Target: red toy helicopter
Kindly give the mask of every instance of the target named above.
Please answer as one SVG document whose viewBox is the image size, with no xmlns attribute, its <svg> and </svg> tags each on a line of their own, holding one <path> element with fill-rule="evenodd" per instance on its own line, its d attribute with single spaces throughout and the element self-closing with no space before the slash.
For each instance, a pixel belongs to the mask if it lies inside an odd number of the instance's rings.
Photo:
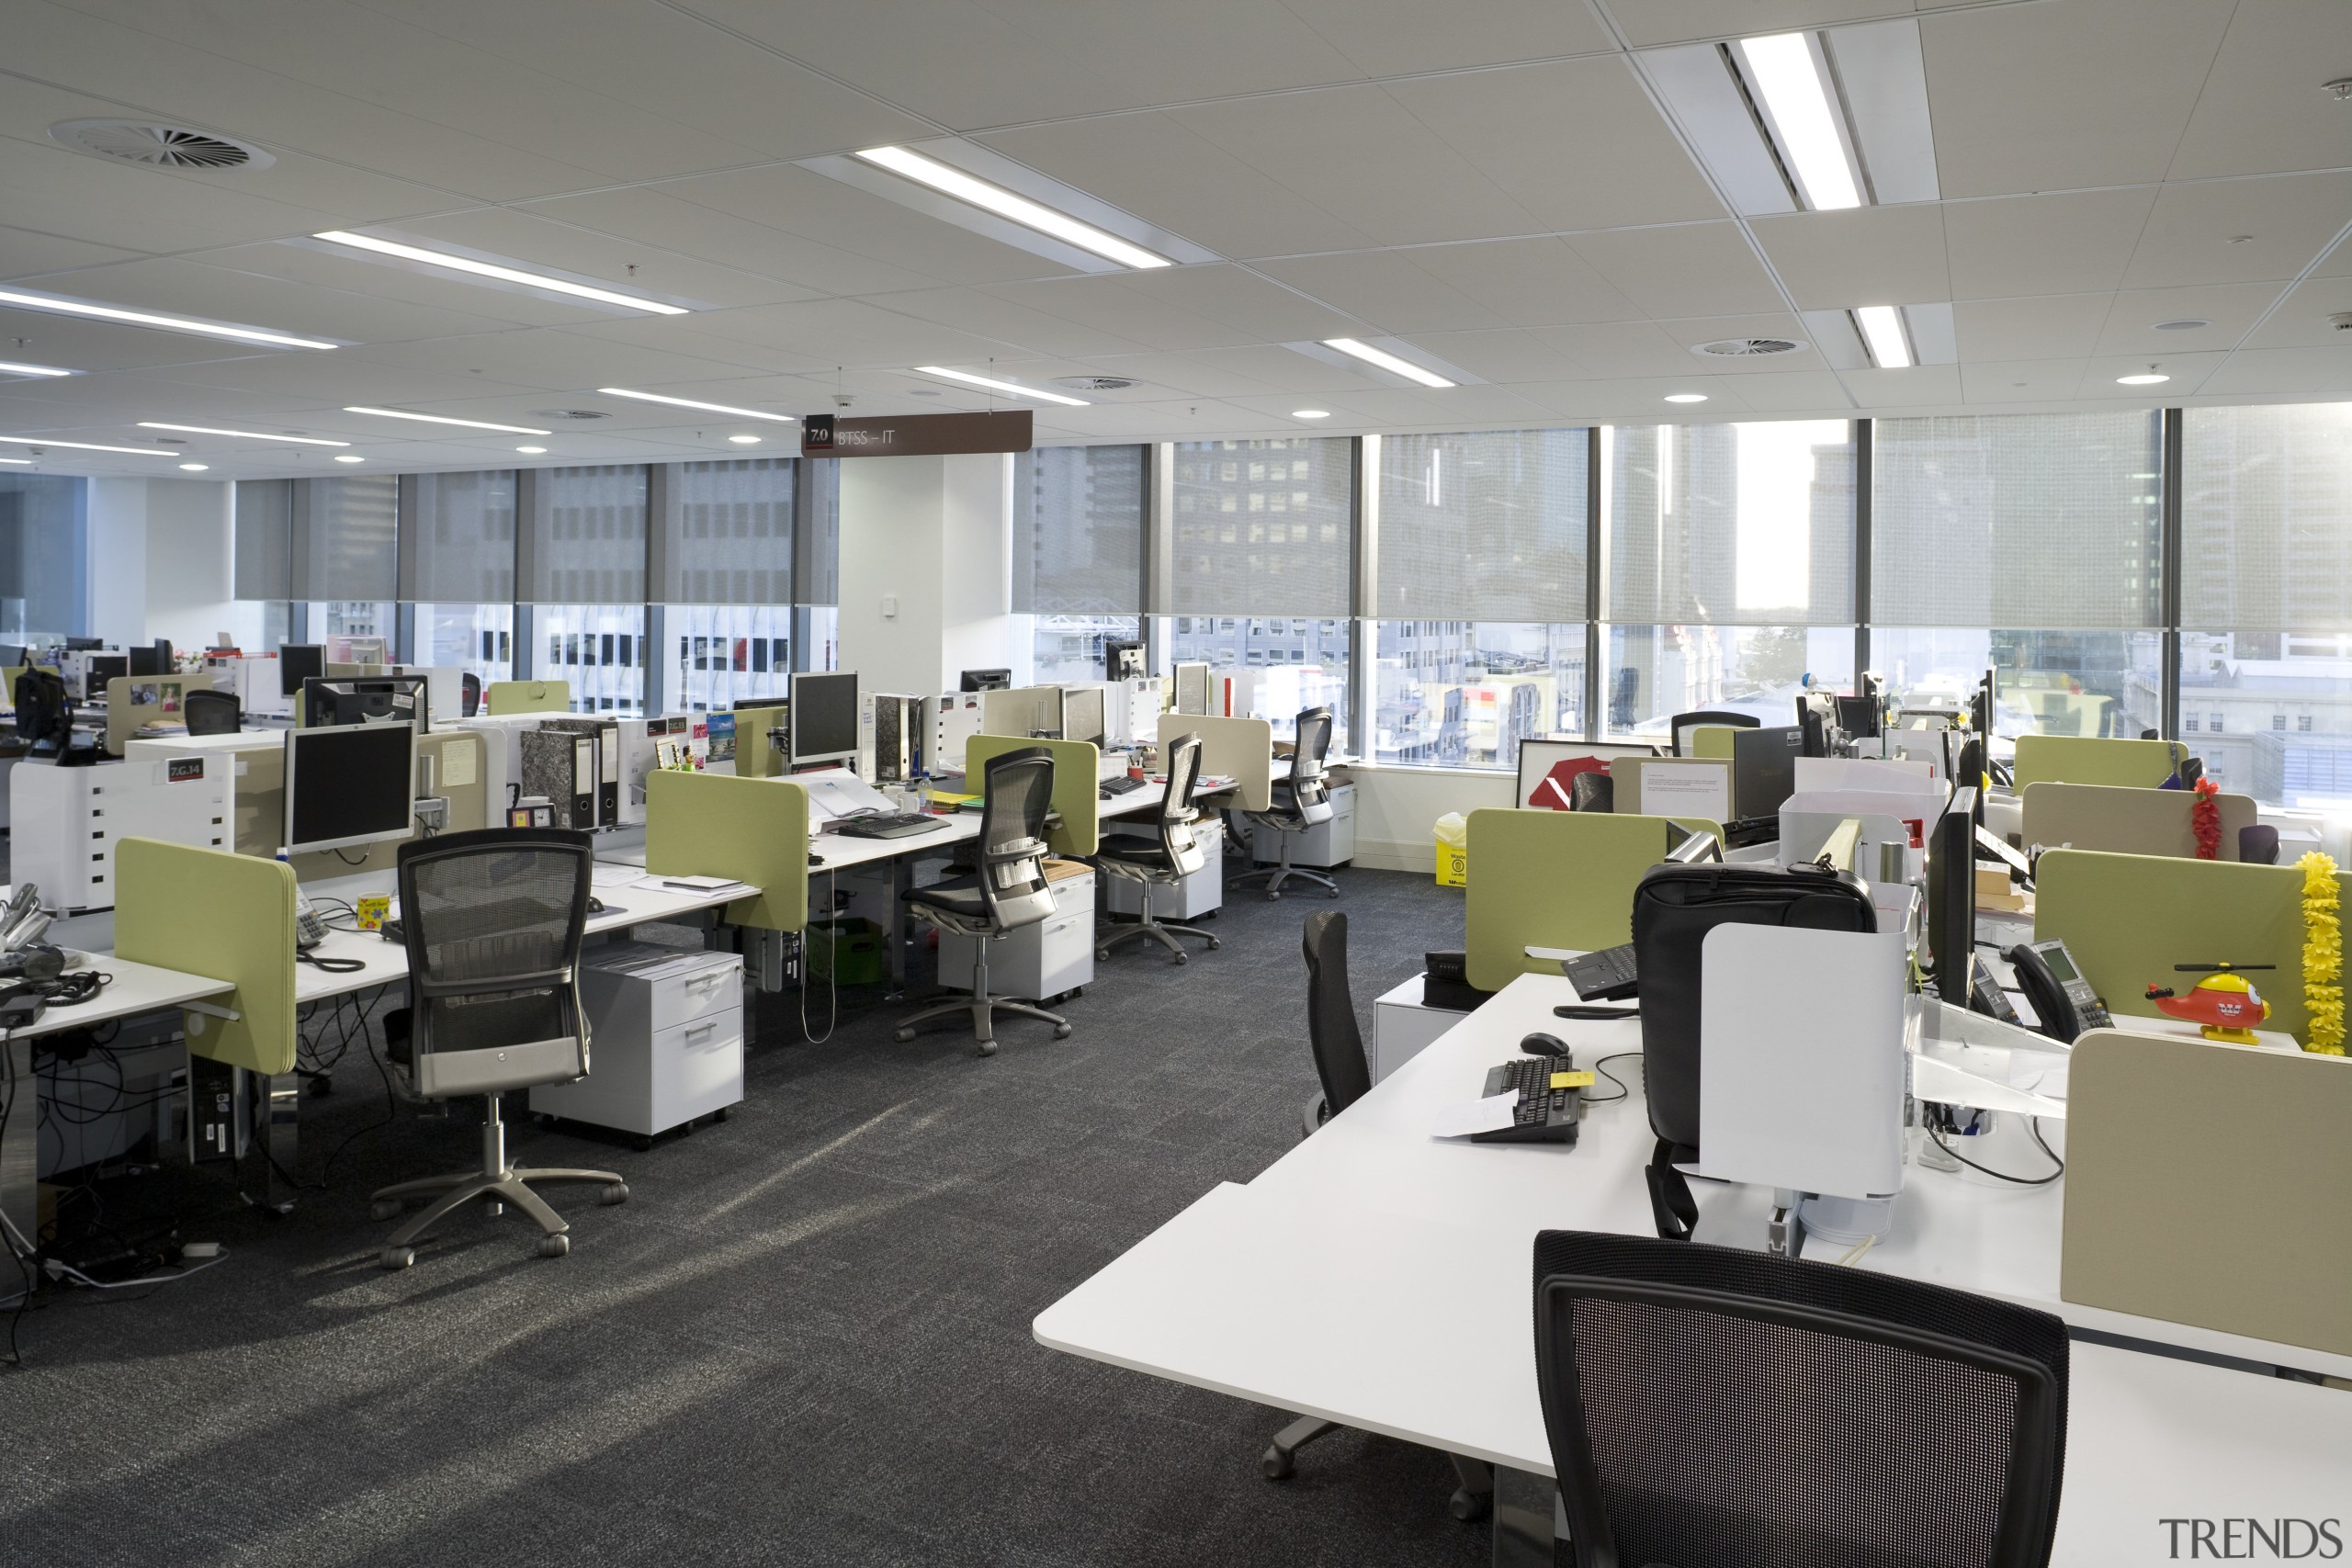
<svg viewBox="0 0 2352 1568">
<path fill-rule="evenodd" d="M 2276 968 L 2273 964 L 2176 964 L 2175 972 L 2206 974 L 2185 998 L 2177 996 L 2172 987 L 2149 986 L 2145 996 L 2165 1015 L 2201 1024 L 2202 1036 L 2212 1041 L 2249 1045 L 2258 1043 L 2253 1029 L 2268 1018 L 2271 1010 L 2240 971 Z"/>
</svg>

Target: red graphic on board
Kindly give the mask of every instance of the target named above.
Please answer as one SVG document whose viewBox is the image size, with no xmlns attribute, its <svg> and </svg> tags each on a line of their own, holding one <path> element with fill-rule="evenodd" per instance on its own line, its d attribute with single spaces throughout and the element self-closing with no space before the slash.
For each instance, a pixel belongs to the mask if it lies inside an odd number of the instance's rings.
<svg viewBox="0 0 2352 1568">
<path fill-rule="evenodd" d="M 1577 775 L 1589 772 L 1608 773 L 1608 764 L 1598 757 L 1566 758 L 1554 765 L 1541 781 L 1535 784 L 1526 804 L 1530 807 L 1566 810 L 1573 809 L 1571 795 L 1572 783 Z"/>
</svg>

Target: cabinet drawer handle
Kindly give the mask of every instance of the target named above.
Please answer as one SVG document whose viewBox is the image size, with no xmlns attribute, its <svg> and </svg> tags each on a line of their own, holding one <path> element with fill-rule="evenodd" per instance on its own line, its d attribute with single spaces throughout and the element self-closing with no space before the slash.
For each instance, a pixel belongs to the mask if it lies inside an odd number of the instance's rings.
<svg viewBox="0 0 2352 1568">
<path fill-rule="evenodd" d="M 719 1026 L 719 1021 L 714 1020 L 708 1022 L 690 1027 L 684 1031 L 684 1038 L 688 1041 L 693 1041 L 698 1036 L 706 1036 L 717 1031 Z"/>
</svg>

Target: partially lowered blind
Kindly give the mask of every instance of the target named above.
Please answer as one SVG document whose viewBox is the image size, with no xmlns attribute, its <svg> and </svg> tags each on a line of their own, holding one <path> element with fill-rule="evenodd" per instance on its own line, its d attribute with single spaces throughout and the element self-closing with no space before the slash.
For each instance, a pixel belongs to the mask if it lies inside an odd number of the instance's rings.
<svg viewBox="0 0 2352 1568">
<path fill-rule="evenodd" d="M 1349 615 L 1353 547 L 1352 444 L 1345 438 L 1303 437 L 1275 440 L 1182 443 L 1175 447 L 1170 610 L 1180 615 L 1335 616 Z"/>
<path fill-rule="evenodd" d="M 2153 626 L 2160 622 L 2160 423 L 2152 409 L 2054 414 L 1932 416 L 1874 422 L 1871 621 L 1875 625 L 2009 629 L 2096 629 Z"/>
<path fill-rule="evenodd" d="M 1145 446 L 1106 446 L 1037 448 L 1016 457 L 1013 485 L 1012 607 L 1015 612 L 1040 614 L 1131 614 L 1140 612 L 1147 464 Z"/>
<path fill-rule="evenodd" d="M 1381 440 L 1377 547 L 1378 615 L 1385 619 L 1554 623 L 1583 621 L 1586 613 L 1589 430 L 1565 429 L 1386 436 Z"/>
<path fill-rule="evenodd" d="M 412 476 L 406 479 L 403 600 L 454 604 L 511 604 L 514 598 L 516 474 L 513 469 Z"/>
<path fill-rule="evenodd" d="M 663 502 L 661 601 L 673 604 L 779 604 L 791 603 L 796 458 L 761 459 L 681 463 L 668 466 Z"/>
<path fill-rule="evenodd" d="M 291 563 L 293 479 L 235 480 L 232 499 L 234 536 L 233 573 L 235 597 L 242 600 L 286 600 L 293 598 Z"/>
<path fill-rule="evenodd" d="M 390 602 L 398 593 L 396 546 L 400 480 L 392 474 L 294 480 L 294 520 L 295 597 L 311 601 Z"/>
<path fill-rule="evenodd" d="M 2183 456 L 2182 626 L 2207 631 L 2352 632 L 2352 403 L 2285 406 L 2189 409 L 2184 414 Z"/>
<path fill-rule="evenodd" d="M 1625 625 L 1837 625 L 1853 620 L 1854 458 L 1852 426 L 1843 420 L 1619 427 L 1609 429 L 1606 618 Z"/>
<path fill-rule="evenodd" d="M 532 502 L 528 522 L 530 562 L 526 598 L 528 603 L 640 604 L 645 601 L 648 486 L 643 465 L 563 468 L 539 470 L 531 475 Z"/>
</svg>

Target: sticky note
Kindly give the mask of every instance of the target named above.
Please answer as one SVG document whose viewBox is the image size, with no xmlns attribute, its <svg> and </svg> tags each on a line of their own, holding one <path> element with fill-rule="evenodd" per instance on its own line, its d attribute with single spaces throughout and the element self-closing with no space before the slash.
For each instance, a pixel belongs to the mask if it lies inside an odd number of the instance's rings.
<svg viewBox="0 0 2352 1568">
<path fill-rule="evenodd" d="M 1592 1087 L 1596 1076 L 1590 1071 L 1566 1071 L 1551 1074 L 1550 1088 L 1555 1090 Z"/>
</svg>

